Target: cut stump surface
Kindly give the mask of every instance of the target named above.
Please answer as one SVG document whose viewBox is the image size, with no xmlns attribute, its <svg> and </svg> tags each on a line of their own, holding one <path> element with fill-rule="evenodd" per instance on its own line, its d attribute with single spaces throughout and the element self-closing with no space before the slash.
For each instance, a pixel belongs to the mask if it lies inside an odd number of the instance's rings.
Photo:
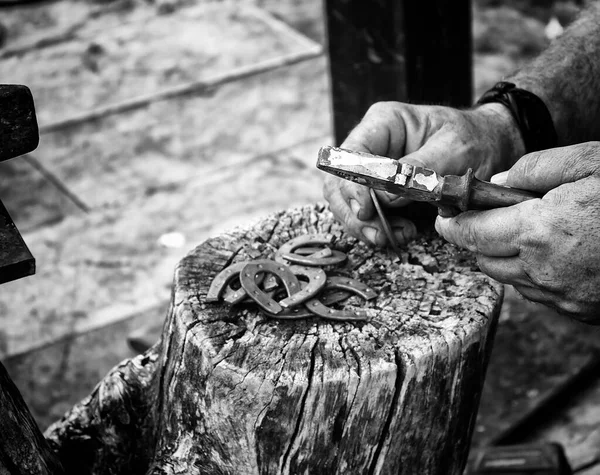
<svg viewBox="0 0 600 475">
<path fill-rule="evenodd" d="M 181 261 L 176 271 L 171 306 L 160 343 L 141 355 L 118 366 L 99 384 L 96 390 L 47 431 L 68 471 L 80 473 L 166 474 L 177 473 L 239 474 L 357 473 L 460 474 L 465 463 L 500 304 L 503 287 L 476 270 L 471 256 L 442 241 L 433 231 L 424 231 L 405 250 L 401 259 L 392 259 L 384 252 L 369 247 L 344 234 L 329 212 L 318 204 L 271 215 L 248 229 L 238 229 L 206 241 Z M 339 236 L 334 247 L 349 254 L 347 263 L 327 269 L 328 273 L 353 277 L 373 287 L 380 295 L 369 303 L 353 298 L 347 304 L 366 308 L 370 322 L 338 323 L 315 318 L 295 321 L 270 319 L 252 305 L 230 306 L 223 303 L 206 303 L 204 299 L 214 276 L 229 264 L 250 259 L 270 258 L 287 240 L 306 233 L 332 233 Z M 75 451 L 79 454 L 77 467 L 69 467 L 69 461 Z"/>
</svg>

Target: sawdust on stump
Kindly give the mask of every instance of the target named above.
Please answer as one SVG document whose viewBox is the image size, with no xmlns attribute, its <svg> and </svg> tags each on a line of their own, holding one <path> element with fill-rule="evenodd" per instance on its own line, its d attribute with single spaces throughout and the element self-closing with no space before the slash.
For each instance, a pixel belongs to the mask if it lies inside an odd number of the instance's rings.
<svg viewBox="0 0 600 475">
<path fill-rule="evenodd" d="M 368 247 L 343 233 L 328 211 L 319 205 L 282 212 L 265 218 L 250 229 L 239 229 L 207 240 L 181 261 L 176 270 L 171 305 L 160 342 L 144 354 L 115 367 L 91 394 L 45 433 L 55 444 L 68 473 L 162 474 L 181 473 L 236 474 L 358 473 L 460 474 L 465 463 L 501 299 L 502 287 L 476 270 L 472 257 L 441 240 L 433 231 L 423 231 L 396 262 L 385 252 Z M 366 303 L 355 297 L 346 304 L 366 307 L 371 322 L 337 323 L 314 318 L 296 321 L 281 321 L 266 317 L 255 307 L 205 303 L 204 299 L 214 275 L 233 262 L 271 257 L 284 242 L 303 233 L 339 233 L 335 248 L 349 253 L 347 263 L 327 270 L 359 279 L 379 292 L 379 298 Z"/>
</svg>

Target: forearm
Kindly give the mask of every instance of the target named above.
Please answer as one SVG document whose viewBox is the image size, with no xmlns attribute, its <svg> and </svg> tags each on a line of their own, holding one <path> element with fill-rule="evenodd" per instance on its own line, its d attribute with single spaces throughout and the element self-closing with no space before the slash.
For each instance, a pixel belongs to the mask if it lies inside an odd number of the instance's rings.
<svg viewBox="0 0 600 475">
<path fill-rule="evenodd" d="M 600 139 L 600 5 L 594 4 L 543 53 L 538 58 L 508 79 L 519 87 L 533 92 L 543 100 L 551 113 L 558 136 L 559 145 L 566 145 Z"/>
</svg>

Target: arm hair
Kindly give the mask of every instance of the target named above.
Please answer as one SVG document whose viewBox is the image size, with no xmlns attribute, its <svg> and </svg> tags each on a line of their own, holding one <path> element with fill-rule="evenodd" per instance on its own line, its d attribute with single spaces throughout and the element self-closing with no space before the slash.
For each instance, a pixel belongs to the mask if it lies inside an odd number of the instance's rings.
<svg viewBox="0 0 600 475">
<path fill-rule="evenodd" d="M 534 93 L 542 99 L 551 113 L 561 146 L 600 139 L 600 2 L 595 2 L 582 13 L 577 21 L 573 24 L 558 38 L 534 61 L 519 71 L 509 80 L 518 86 Z"/>
</svg>

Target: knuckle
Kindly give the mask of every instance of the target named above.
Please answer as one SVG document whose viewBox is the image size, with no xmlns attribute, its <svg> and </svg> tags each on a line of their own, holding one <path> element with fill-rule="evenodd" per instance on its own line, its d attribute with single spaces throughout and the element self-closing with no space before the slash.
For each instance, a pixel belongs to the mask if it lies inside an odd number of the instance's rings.
<svg viewBox="0 0 600 475">
<path fill-rule="evenodd" d="M 523 271 L 532 286 L 542 291 L 551 293 L 553 294 L 560 291 L 562 287 L 560 283 L 555 276 L 553 271 L 537 269 L 534 270 L 524 267 Z"/>
<path fill-rule="evenodd" d="M 511 283 L 505 278 L 501 275 L 497 275 L 494 270 L 489 260 L 483 254 L 477 253 L 476 256 L 477 264 L 480 270 L 487 275 L 502 283 L 509 284 L 507 283 Z"/>
<path fill-rule="evenodd" d="M 465 226 L 464 241 L 464 247 L 473 252 L 480 252 L 481 245 L 476 226 L 470 225 Z"/>
<path fill-rule="evenodd" d="M 526 258 L 532 257 L 533 253 L 538 254 L 546 250 L 549 240 L 552 236 L 553 231 L 551 226 L 545 217 L 546 214 L 539 200 L 533 200 L 523 203 L 519 208 L 519 213 L 518 217 L 520 234 L 517 236 L 521 257 Z"/>
<path fill-rule="evenodd" d="M 382 101 L 374 103 L 370 106 L 367 112 L 367 115 L 375 114 L 376 115 L 383 114 L 387 114 L 391 113 L 395 109 L 396 103 L 392 101 Z"/>
<path fill-rule="evenodd" d="M 456 240 L 456 244 L 472 252 L 479 252 L 480 248 L 480 240 L 478 228 L 474 220 L 469 219 L 471 213 L 467 212 L 455 217 Z"/>
<path fill-rule="evenodd" d="M 579 170 L 581 175 L 585 176 L 591 174 L 597 173 L 600 168 L 600 142 L 596 141 L 579 144 L 575 148 L 575 152 L 567 155 L 567 167 L 571 167 Z"/>
<path fill-rule="evenodd" d="M 524 156 L 513 166 L 509 172 L 509 177 L 515 174 L 526 177 L 531 176 L 535 176 L 539 167 L 541 166 L 542 152 L 536 151 L 537 152 L 532 152 Z"/>
<path fill-rule="evenodd" d="M 354 226 L 355 219 L 351 210 L 348 206 L 345 206 L 343 210 L 341 211 L 340 216 L 342 220 L 342 222 L 347 228 L 351 230 L 355 230 L 356 226 Z"/>
</svg>

